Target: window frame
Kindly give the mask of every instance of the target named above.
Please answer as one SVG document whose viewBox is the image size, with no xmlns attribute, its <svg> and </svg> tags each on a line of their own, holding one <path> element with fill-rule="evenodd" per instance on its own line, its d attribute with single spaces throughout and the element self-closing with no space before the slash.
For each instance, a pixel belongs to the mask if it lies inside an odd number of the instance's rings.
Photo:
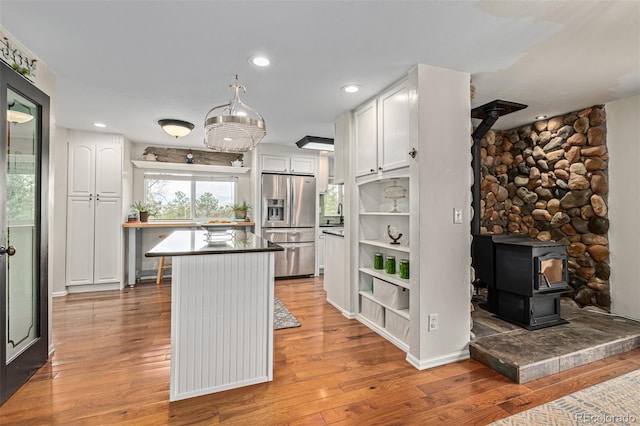
<svg viewBox="0 0 640 426">
<path fill-rule="evenodd" d="M 334 184 L 328 184 L 327 189 L 327 193 L 328 191 L 330 186 L 334 186 L 340 188 L 339 190 L 338 188 L 338 203 L 342 205 L 343 207 L 343 211 L 344 213 L 344 185 Z M 323 207 L 322 205 L 323 212 L 323 216 L 327 218 L 337 218 L 342 217 L 345 215 L 343 214 L 342 215 L 335 213 L 337 214 L 327 214 L 326 209 L 326 191 L 323 200 Z"/>
<path fill-rule="evenodd" d="M 190 192 L 188 195 L 190 202 L 190 218 L 180 219 L 156 219 L 150 218 L 150 221 L 177 222 L 192 221 L 199 222 L 213 219 L 209 217 L 196 217 L 196 201 L 197 199 L 195 195 L 197 182 L 224 182 L 233 183 L 233 199 L 231 204 L 237 203 L 238 197 L 238 176 L 217 176 L 206 174 L 183 173 L 175 172 L 161 172 L 145 171 L 143 174 L 143 199 L 146 204 L 148 202 L 147 183 L 147 179 L 174 181 L 181 181 L 190 182 L 189 188 Z M 233 214 L 228 217 L 220 217 L 217 219 L 233 219 Z"/>
</svg>

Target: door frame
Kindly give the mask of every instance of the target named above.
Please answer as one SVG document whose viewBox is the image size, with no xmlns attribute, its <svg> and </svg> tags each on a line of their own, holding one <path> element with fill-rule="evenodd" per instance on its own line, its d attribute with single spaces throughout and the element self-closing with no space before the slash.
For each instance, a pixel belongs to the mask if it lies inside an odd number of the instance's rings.
<svg viewBox="0 0 640 426">
<path fill-rule="evenodd" d="M 49 346 L 49 325 L 48 252 L 48 196 L 50 120 L 50 100 L 47 95 L 0 60 L 0 134 L 4 140 L 3 147 L 0 151 L 0 187 L 6 188 L 6 140 L 8 133 L 6 113 L 7 109 L 7 89 L 9 88 L 39 105 L 39 120 L 37 137 L 40 144 L 37 157 L 39 178 L 36 195 L 40 205 L 35 217 L 37 241 L 35 250 L 38 282 L 38 312 L 39 336 L 29 347 L 8 365 L 6 363 L 6 345 L 7 337 L 6 308 L 7 295 L 6 288 L 5 256 L 0 256 L 0 305 L 4 314 L 0 315 L 0 404 L 4 403 L 31 375 L 47 361 Z M 7 227 L 7 219 L 3 210 L 6 203 L 6 191 L 0 191 L 0 242 L 6 243 L 5 238 Z"/>
</svg>

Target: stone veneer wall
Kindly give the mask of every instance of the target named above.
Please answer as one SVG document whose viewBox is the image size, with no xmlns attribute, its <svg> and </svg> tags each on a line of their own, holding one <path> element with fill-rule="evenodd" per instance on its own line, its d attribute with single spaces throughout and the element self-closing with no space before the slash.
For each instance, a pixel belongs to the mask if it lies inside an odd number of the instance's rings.
<svg viewBox="0 0 640 426">
<path fill-rule="evenodd" d="M 581 305 L 597 305 L 606 309 L 610 308 L 608 228 L 607 205 L 608 182 L 607 175 L 606 119 L 604 107 L 600 105 L 506 131 L 489 131 L 481 141 L 481 234 L 525 234 L 542 241 L 554 240 L 565 245 L 568 256 L 569 280 L 573 290 L 572 297 Z"/>
</svg>

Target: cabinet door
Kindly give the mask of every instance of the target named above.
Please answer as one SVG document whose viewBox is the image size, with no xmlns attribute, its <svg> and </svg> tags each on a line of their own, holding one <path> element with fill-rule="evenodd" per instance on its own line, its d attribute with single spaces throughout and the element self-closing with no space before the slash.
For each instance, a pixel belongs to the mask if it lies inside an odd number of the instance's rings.
<svg viewBox="0 0 640 426">
<path fill-rule="evenodd" d="M 349 113 L 345 113 L 337 119 L 334 125 L 334 168 L 333 173 L 334 179 L 334 183 L 339 184 L 344 183 L 344 155 L 349 133 L 349 126 L 350 122 L 349 117 Z"/>
<path fill-rule="evenodd" d="M 344 238 L 329 235 L 325 237 L 325 246 L 326 256 L 325 261 L 326 265 L 324 273 L 324 280 L 327 284 L 326 285 L 327 299 L 343 309 L 348 310 L 346 295 L 347 291 L 345 287 L 347 282 L 345 277 L 344 246 Z"/>
<path fill-rule="evenodd" d="M 291 157 L 290 161 L 291 167 L 291 172 L 294 173 L 315 175 L 315 159 L 306 157 Z"/>
<path fill-rule="evenodd" d="M 100 196 L 121 197 L 122 179 L 122 149 L 120 144 L 103 144 L 101 143 L 96 145 L 95 176 L 95 193 Z"/>
<path fill-rule="evenodd" d="M 68 154 L 68 196 L 83 196 L 87 197 L 95 195 L 95 175 L 94 171 L 95 163 L 95 144 L 70 143 Z M 120 173 L 117 178 L 121 178 Z"/>
<path fill-rule="evenodd" d="M 93 197 L 69 197 L 67 207 L 67 233 L 66 266 L 66 285 L 72 285 L 93 284 L 94 238 L 94 202 Z"/>
<path fill-rule="evenodd" d="M 409 126 L 409 115 L 408 92 L 406 82 L 402 82 L 381 95 L 378 101 L 378 160 L 379 166 L 382 170 L 386 171 L 406 166 L 408 166 Z"/>
<path fill-rule="evenodd" d="M 359 108 L 354 112 L 355 128 L 355 151 L 354 153 L 356 165 L 355 176 L 361 176 L 377 172 L 377 112 L 376 99 Z"/>
<path fill-rule="evenodd" d="M 328 156 L 324 154 L 320 154 L 318 161 L 317 187 L 317 191 L 322 194 L 326 193 L 328 187 L 329 173 L 329 160 Z"/>
<path fill-rule="evenodd" d="M 317 257 L 318 269 L 322 270 L 324 269 L 325 249 L 325 238 L 324 234 L 321 233 L 318 237 Z M 326 289 L 326 283 L 325 285 L 325 291 Z"/>
<path fill-rule="evenodd" d="M 285 172 L 290 172 L 290 158 L 286 156 L 267 155 L 262 155 L 262 171 Z"/>
<path fill-rule="evenodd" d="M 121 198 L 105 198 L 101 197 L 95 201 L 95 226 L 94 261 L 93 282 L 97 284 L 119 282 L 121 278 L 122 251 L 121 247 L 122 233 L 121 223 L 122 223 Z"/>
</svg>

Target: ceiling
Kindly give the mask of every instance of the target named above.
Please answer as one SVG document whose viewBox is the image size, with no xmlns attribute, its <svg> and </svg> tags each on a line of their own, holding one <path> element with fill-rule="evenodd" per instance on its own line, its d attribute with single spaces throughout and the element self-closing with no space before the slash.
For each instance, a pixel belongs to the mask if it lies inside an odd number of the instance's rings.
<svg viewBox="0 0 640 426">
<path fill-rule="evenodd" d="M 58 127 L 121 133 L 136 143 L 203 148 L 203 120 L 208 110 L 231 99 L 233 93 L 227 88 L 237 75 L 248 91 L 240 98 L 263 115 L 268 127 L 264 142 L 291 145 L 306 135 L 332 137 L 332 122 L 342 113 L 357 106 L 402 77 L 418 62 L 469 72 L 477 92 L 472 108 L 498 98 L 530 105 L 528 109 L 500 118 L 494 128 L 510 128 L 533 121 L 537 115 L 556 115 L 640 93 L 640 1 L 206 1 L 0 0 L 0 24 L 56 73 L 55 115 Z M 164 133 L 156 123 L 165 117 L 190 121 L 196 126 L 192 134 L 176 141 Z M 261 70 L 249 64 L 247 58 L 260 53 L 272 59 L 272 66 Z M 348 82 L 363 86 L 358 94 L 346 94 L 339 89 Z M 107 123 L 103 131 L 93 127 L 94 122 Z"/>
</svg>

